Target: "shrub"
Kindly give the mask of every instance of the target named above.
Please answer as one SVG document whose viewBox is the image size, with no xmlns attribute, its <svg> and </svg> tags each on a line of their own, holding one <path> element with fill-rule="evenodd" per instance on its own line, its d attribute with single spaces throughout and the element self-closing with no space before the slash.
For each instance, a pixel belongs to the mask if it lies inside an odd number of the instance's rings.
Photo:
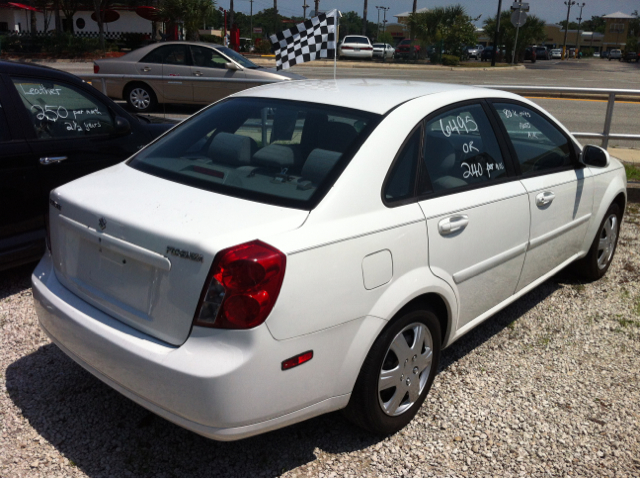
<svg viewBox="0 0 640 479">
<path fill-rule="evenodd" d="M 266 39 L 262 39 L 262 40 L 256 47 L 256 53 L 263 54 L 271 54 L 271 45 L 270 41 Z"/>
<path fill-rule="evenodd" d="M 443 55 L 442 58 L 442 64 L 446 66 L 458 66 L 460 62 L 459 58 L 457 56 L 451 55 Z"/>
<path fill-rule="evenodd" d="M 121 41 L 124 47 L 133 50 L 142 47 L 148 40 L 149 35 L 142 33 L 125 33 L 121 35 Z"/>
</svg>

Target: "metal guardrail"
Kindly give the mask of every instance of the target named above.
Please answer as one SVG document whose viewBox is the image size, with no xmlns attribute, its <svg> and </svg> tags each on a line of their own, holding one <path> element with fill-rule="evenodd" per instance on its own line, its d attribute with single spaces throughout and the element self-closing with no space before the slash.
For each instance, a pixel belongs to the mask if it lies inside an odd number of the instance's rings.
<svg viewBox="0 0 640 479">
<path fill-rule="evenodd" d="M 618 134 L 610 132 L 616 96 L 620 95 L 638 97 L 640 101 L 640 90 L 624 89 L 586 88 L 508 85 L 474 85 L 483 88 L 497 89 L 517 93 L 565 93 L 589 95 L 606 95 L 608 99 L 603 131 L 602 133 L 588 132 L 571 132 L 577 138 L 590 138 L 602 140 L 602 147 L 606 149 L 610 139 L 627 140 L 640 140 L 640 134 Z M 106 81 L 110 79 L 127 80 L 153 80 L 178 82 L 182 81 L 199 82 L 228 82 L 260 85 L 279 82 L 283 80 L 269 80 L 243 79 L 179 76 L 147 75 L 100 74 L 79 74 L 80 78 L 91 81 L 100 80 L 101 84 L 101 91 L 107 95 Z"/>
<path fill-rule="evenodd" d="M 640 97 L 640 90 L 624 89 L 584 88 L 562 87 L 530 86 L 491 85 L 475 85 L 479 87 L 496 89 L 518 93 L 565 93 L 589 95 L 606 95 L 608 98 L 603 131 L 602 133 L 582 132 L 571 132 L 577 138 L 593 138 L 602 140 L 602 147 L 606 149 L 610 139 L 627 140 L 640 140 L 640 134 L 618 134 L 610 132 L 616 96 L 622 95 L 627 96 Z"/>
</svg>

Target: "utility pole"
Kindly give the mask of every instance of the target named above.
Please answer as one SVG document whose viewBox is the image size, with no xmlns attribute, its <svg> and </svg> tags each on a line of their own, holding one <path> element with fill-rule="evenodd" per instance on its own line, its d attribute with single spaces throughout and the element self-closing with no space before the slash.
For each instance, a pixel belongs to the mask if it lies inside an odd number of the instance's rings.
<svg viewBox="0 0 640 479">
<path fill-rule="evenodd" d="M 254 46 L 253 39 L 252 12 L 253 2 L 256 0 L 249 0 L 250 4 L 250 35 L 251 43 L 249 48 L 249 52 L 251 52 L 251 48 Z"/>
<path fill-rule="evenodd" d="M 493 51 L 491 65 L 493 67 L 495 66 L 498 49 L 498 42 L 499 38 L 501 14 L 501 10 L 502 0 L 499 0 L 498 7 L 497 19 L 496 24 L 496 29 L 494 34 Z"/>
<path fill-rule="evenodd" d="M 366 36 L 367 32 L 367 16 L 368 4 L 368 0 L 364 0 L 363 20 L 362 29 L 362 35 Z"/>
<path fill-rule="evenodd" d="M 229 22 L 230 28 L 233 28 L 234 22 L 234 0 L 230 0 L 229 17 Z"/>
<path fill-rule="evenodd" d="M 568 6 L 567 16 L 565 28 L 564 43 L 563 48 L 563 52 L 562 56 L 564 61 L 567 50 L 566 51 L 567 42 L 568 28 L 571 6 L 572 6 L 576 4 L 576 0 L 570 0 L 568 1 L 564 1 L 564 4 Z M 567 54 L 567 58 L 568 60 L 568 56 Z"/>
<path fill-rule="evenodd" d="M 376 41 L 377 41 L 379 36 L 380 30 L 380 9 L 384 7 L 376 6 L 377 12 L 378 13 L 377 24 Z"/>
<path fill-rule="evenodd" d="M 318 13 L 319 7 L 319 0 L 315 0 L 315 15 L 317 16 L 320 14 Z"/>
<path fill-rule="evenodd" d="M 579 47 L 581 38 L 580 31 L 580 27 L 582 19 L 582 11 L 586 3 L 579 4 L 578 2 L 578 6 L 580 9 L 580 15 L 578 19 L 578 29 L 576 39 L 576 48 L 575 50 L 576 58 L 578 58 Z"/>
<path fill-rule="evenodd" d="M 387 23 L 386 16 L 386 12 L 391 8 L 389 7 L 380 7 L 383 11 L 384 12 L 383 19 L 383 34 L 385 33 L 386 27 L 386 21 Z"/>
<path fill-rule="evenodd" d="M 306 19 L 306 11 L 309 6 L 309 5 L 306 4 L 306 0 L 303 5 L 303 18 Z"/>
</svg>

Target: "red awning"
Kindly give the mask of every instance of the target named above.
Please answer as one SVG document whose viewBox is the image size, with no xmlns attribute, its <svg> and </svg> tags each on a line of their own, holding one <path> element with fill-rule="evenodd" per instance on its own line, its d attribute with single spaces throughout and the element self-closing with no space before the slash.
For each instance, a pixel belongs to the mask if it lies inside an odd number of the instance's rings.
<svg viewBox="0 0 640 479">
<path fill-rule="evenodd" d="M 41 11 L 31 6 L 25 5 L 24 4 L 8 2 L 7 5 L 8 5 L 14 8 L 22 9 L 32 11 Z"/>
<path fill-rule="evenodd" d="M 120 18 L 120 14 L 116 11 L 114 10 L 108 9 L 103 11 L 104 13 L 104 17 L 103 22 L 106 23 L 111 23 L 116 21 Z M 94 11 L 91 15 L 91 19 L 97 22 L 98 20 L 95 12 Z"/>
<path fill-rule="evenodd" d="M 135 11 L 138 15 L 147 20 L 159 22 L 163 22 L 167 20 L 160 16 L 159 11 L 156 7 L 150 6 L 138 6 Z"/>
</svg>

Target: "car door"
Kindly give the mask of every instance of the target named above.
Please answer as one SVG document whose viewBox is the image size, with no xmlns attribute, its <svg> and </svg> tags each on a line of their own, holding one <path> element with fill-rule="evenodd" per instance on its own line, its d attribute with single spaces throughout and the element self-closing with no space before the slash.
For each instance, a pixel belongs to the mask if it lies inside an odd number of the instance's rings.
<svg viewBox="0 0 640 479">
<path fill-rule="evenodd" d="M 161 81 L 155 80 L 149 82 L 160 94 L 160 96 L 173 102 L 193 102 L 193 83 L 187 79 L 192 76 L 191 67 L 191 62 L 187 45 L 173 44 L 160 46 L 149 53 L 138 62 L 137 70 L 144 75 L 161 75 L 168 78 L 164 78 Z M 170 78 L 178 76 L 186 78 Z"/>
<path fill-rule="evenodd" d="M 521 182 L 528 193 L 531 222 L 529 244 L 523 271 L 518 284 L 518 291 L 542 276 L 571 259 L 580 251 L 591 218 L 593 203 L 593 183 L 590 170 L 579 165 L 576 149 L 570 137 L 549 119 L 530 107 L 519 102 L 495 102 L 493 107 L 508 137 L 515 161 L 515 167 L 522 178 Z"/>
<path fill-rule="evenodd" d="M 513 295 L 524 261 L 529 232 L 529 209 L 527 193 L 523 185 L 514 176 L 505 145 L 500 143 L 495 133 L 495 119 L 491 118 L 486 105 L 480 102 L 469 102 L 438 112 L 427 118 L 425 125 L 423 165 L 427 180 L 424 199 L 419 203 L 427 219 L 429 262 L 432 273 L 448 282 L 459 300 L 458 330 L 473 327 L 470 323 Z"/>
<path fill-rule="evenodd" d="M 44 250 L 44 218 L 43 209 L 38 201 L 40 188 L 37 172 L 37 166 L 31 155 L 30 150 L 19 124 L 15 121 L 16 115 L 15 108 L 4 84 L 6 78 L 0 78 L 0 203 L 2 207 L 0 211 L 0 270 L 16 265 L 33 258 Z"/>
<path fill-rule="evenodd" d="M 40 204 L 46 207 L 50 190 L 84 175 L 115 164 L 127 158 L 146 143 L 147 135 L 141 133 L 138 125 L 131 125 L 132 130 L 124 134 L 116 134 L 115 115 L 106 98 L 102 99 L 89 87 L 85 88 L 59 80 L 51 80 L 39 77 L 12 76 L 8 82 L 14 86 L 11 90 L 16 99 L 16 120 L 20 122 L 30 147 L 31 162 L 36 167 L 41 188 L 39 198 Z"/>
<path fill-rule="evenodd" d="M 211 78 L 219 81 L 194 82 L 194 101 L 200 103 L 212 103 L 246 88 L 246 84 L 234 82 L 234 80 L 247 78 L 245 71 L 227 69 L 225 65 L 231 61 L 215 50 L 208 47 L 191 45 L 190 48 L 193 61 L 191 68 L 191 74 L 196 77 L 201 78 Z"/>
</svg>

